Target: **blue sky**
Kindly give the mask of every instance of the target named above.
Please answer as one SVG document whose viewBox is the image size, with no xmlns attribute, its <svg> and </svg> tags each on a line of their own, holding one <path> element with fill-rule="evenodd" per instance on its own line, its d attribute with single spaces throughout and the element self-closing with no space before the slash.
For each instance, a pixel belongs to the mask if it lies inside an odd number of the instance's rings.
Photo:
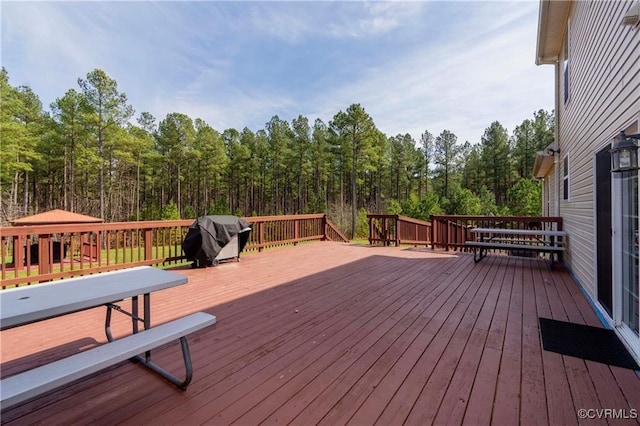
<svg viewBox="0 0 640 426">
<path fill-rule="evenodd" d="M 39 96 L 45 108 L 71 88 L 78 90 L 77 80 L 98 67 L 117 81 L 119 90 L 125 93 L 138 114 L 149 110 L 159 121 L 172 112 L 182 112 L 194 119 L 201 118 L 221 132 L 227 128 L 261 130 L 274 114 L 289 121 L 301 114 L 308 117 L 311 123 L 318 117 L 328 123 L 337 112 L 359 102 L 387 136 L 409 133 L 417 140 L 425 129 L 436 135 L 446 129 L 456 134 L 459 142 L 479 143 L 485 129 L 497 119 L 510 131 L 540 108 L 553 110 L 553 66 L 535 66 L 538 1 L 511 1 L 331 2 L 327 1 L 253 2 L 228 1 L 160 2 L 1 2 L 0 7 L 2 30 L 1 63 L 8 71 L 11 85 L 29 85 Z"/>
</svg>

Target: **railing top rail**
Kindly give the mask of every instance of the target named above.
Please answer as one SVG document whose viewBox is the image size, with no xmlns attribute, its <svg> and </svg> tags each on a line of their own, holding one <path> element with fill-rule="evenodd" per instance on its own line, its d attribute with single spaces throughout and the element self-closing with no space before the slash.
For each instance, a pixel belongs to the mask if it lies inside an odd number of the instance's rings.
<svg viewBox="0 0 640 426">
<path fill-rule="evenodd" d="M 317 219 L 321 219 L 325 217 L 325 214 L 304 214 L 300 215 L 294 215 L 272 216 L 266 216 L 246 217 L 242 218 L 248 222 L 253 223 L 272 221 L 294 220 Z"/>
<path fill-rule="evenodd" d="M 432 222 L 424 221 L 400 215 L 396 216 L 400 221 L 421 225 L 430 226 Z"/>
<path fill-rule="evenodd" d="M 5 236 L 22 236 L 40 234 L 83 233 L 81 232 L 123 230 L 142 229 L 149 229 L 182 226 L 190 226 L 197 219 L 183 219 L 179 220 L 140 221 L 126 222 L 94 223 L 59 224 L 57 225 L 37 225 L 0 227 L 0 235 Z M 318 219 L 325 217 L 325 214 L 308 214 L 306 215 L 268 216 L 252 217 L 244 217 L 243 219 L 251 223 L 256 223 L 276 221 Z"/>
<path fill-rule="evenodd" d="M 148 229 L 181 226 L 190 226 L 194 220 L 163 220 L 161 221 L 116 222 L 104 223 L 95 223 L 91 224 L 85 223 L 52 225 L 34 225 L 14 227 L 0 227 L 0 235 L 7 236 L 14 236 L 38 234 L 50 234 L 101 231 L 141 229 Z"/>
<path fill-rule="evenodd" d="M 430 225 L 430 222 L 408 217 L 406 216 L 394 214 L 367 214 L 367 218 L 384 219 L 395 219 L 403 221 L 417 224 Z"/>
<path fill-rule="evenodd" d="M 562 217 L 542 216 L 538 217 L 530 216 L 486 216 L 464 215 L 431 215 L 432 220 L 461 220 L 500 221 L 525 222 L 532 222 L 536 221 L 547 222 L 562 222 L 563 218 Z"/>
<path fill-rule="evenodd" d="M 142 265 L 176 264 L 186 260 L 181 245 L 186 229 L 194 223 L 195 219 L 153 221 L 43 225 L 35 225 L 12 227 L 0 227 L 3 250 L 0 257 L 0 287 L 5 288 L 9 286 L 45 281 Z M 309 241 L 330 239 L 348 241 L 324 214 L 245 217 L 246 221 L 254 225 L 244 249 L 261 251 L 268 247 Z M 52 236 L 60 236 L 61 241 L 53 241 Z"/>
</svg>

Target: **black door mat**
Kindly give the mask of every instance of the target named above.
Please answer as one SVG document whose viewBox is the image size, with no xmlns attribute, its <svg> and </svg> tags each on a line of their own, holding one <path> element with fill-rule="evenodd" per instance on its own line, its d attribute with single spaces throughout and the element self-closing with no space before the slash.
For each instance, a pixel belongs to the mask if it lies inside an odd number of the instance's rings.
<svg viewBox="0 0 640 426">
<path fill-rule="evenodd" d="M 539 318 L 543 346 L 545 350 L 615 366 L 636 370 L 640 370 L 640 368 L 613 330 L 560 321 L 544 318 Z"/>
</svg>

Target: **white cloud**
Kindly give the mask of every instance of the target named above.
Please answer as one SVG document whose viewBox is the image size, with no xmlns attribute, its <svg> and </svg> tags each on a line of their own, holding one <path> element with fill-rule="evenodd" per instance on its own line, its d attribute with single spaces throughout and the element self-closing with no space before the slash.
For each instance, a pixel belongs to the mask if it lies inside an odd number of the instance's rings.
<svg viewBox="0 0 640 426">
<path fill-rule="evenodd" d="M 360 38 L 385 34 L 390 32 L 419 15 L 420 11 L 426 7 L 427 3 L 418 1 L 410 2 L 390 2 L 376 1 L 363 3 L 346 1 L 340 2 L 322 2 L 315 2 L 312 6 L 307 2 L 263 2 L 251 9 L 249 14 L 250 18 L 249 23 L 244 29 L 253 29 L 267 36 L 272 36 L 293 44 L 301 43 L 312 37 L 344 39 L 342 38 Z"/>
<path fill-rule="evenodd" d="M 312 16 L 307 16 L 287 10 L 281 10 L 280 7 L 274 8 L 267 5 L 262 5 L 251 10 L 250 17 L 251 27 L 263 34 L 275 37 L 290 43 L 295 43 L 302 42 L 314 28 Z"/>
<path fill-rule="evenodd" d="M 186 114 L 193 119 L 200 118 L 221 132 L 228 128 L 240 129 L 247 127 L 254 131 L 264 128 L 265 123 L 274 115 L 278 114 L 283 119 L 289 119 L 290 112 L 296 110 L 298 106 L 297 102 L 287 94 L 255 90 L 245 90 L 238 88 L 220 89 L 206 98 L 195 96 L 187 92 L 180 92 L 174 95 L 165 95 L 156 97 L 148 106 L 147 110 L 156 116 L 158 121 L 162 120 L 169 112 L 178 112 Z"/>
<path fill-rule="evenodd" d="M 27 78 L 17 83 L 39 85 L 35 89 L 54 86 L 60 80 L 74 83 L 78 76 L 69 76 L 67 69 L 84 69 L 88 71 L 95 67 L 96 61 L 100 56 L 99 47 L 91 42 L 91 38 L 81 31 L 77 21 L 54 4 L 46 3 L 3 3 L 3 15 L 11 18 L 3 18 L 2 31 L 3 64 L 9 66 L 10 79 L 14 72 Z"/>
<path fill-rule="evenodd" d="M 447 43 L 436 47 L 427 44 L 423 47 L 382 67 L 364 71 L 361 79 L 356 82 L 347 82 L 317 97 L 318 107 L 313 113 L 329 118 L 339 109 L 343 109 L 353 102 L 362 103 L 380 129 L 389 135 L 408 132 L 417 139 L 424 130 L 437 134 L 446 129 L 455 133 L 460 141 L 479 142 L 485 128 L 498 119 L 510 132 L 525 119 L 531 118 L 534 111 L 540 108 L 551 109 L 553 99 L 553 70 L 534 66 L 535 23 L 521 24 L 522 13 L 516 10 L 492 21 L 491 25 L 479 25 L 488 19 L 475 18 L 468 26 L 465 36 L 451 39 Z M 482 37 L 482 43 L 472 43 L 472 39 Z"/>
<path fill-rule="evenodd" d="M 328 34 L 332 37 L 340 39 L 345 37 L 354 38 L 359 38 L 371 36 L 376 36 L 390 32 L 407 23 L 407 21 L 414 19 L 419 16 L 427 4 L 422 2 L 389 2 L 376 1 L 364 3 L 364 8 L 359 10 L 356 14 L 340 14 L 334 17 L 334 21 L 329 26 Z"/>
</svg>

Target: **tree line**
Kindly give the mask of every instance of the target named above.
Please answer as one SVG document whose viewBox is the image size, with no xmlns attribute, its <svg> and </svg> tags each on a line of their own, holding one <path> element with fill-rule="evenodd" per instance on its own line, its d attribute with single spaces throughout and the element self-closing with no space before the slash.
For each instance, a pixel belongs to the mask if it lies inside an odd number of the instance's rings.
<svg viewBox="0 0 640 426">
<path fill-rule="evenodd" d="M 432 214 L 489 214 L 540 215 L 540 184 L 531 177 L 535 155 L 553 140 L 554 114 L 541 109 L 517 126 L 511 135 L 498 121 L 491 123 L 478 143 L 460 142 L 451 130 L 443 130 L 437 135 L 426 129 L 417 142 L 410 134 L 385 135 L 361 105 L 355 103 L 336 113 L 330 122 L 299 116 L 289 121 L 275 115 L 257 132 L 248 128 L 217 130 L 201 119 L 174 112 L 159 120 L 148 112 L 136 113 L 115 81 L 99 68 L 89 73 L 45 110 L 38 96 L 27 85 L 11 86 L 7 70 L 3 68 L 0 75 L 1 187 L 1 219 L 4 224 L 28 214 L 60 208 L 115 221 L 193 218 L 207 214 L 264 215 L 326 213 L 349 235 L 357 235 L 367 213 L 391 213 L 426 219 Z"/>
</svg>

